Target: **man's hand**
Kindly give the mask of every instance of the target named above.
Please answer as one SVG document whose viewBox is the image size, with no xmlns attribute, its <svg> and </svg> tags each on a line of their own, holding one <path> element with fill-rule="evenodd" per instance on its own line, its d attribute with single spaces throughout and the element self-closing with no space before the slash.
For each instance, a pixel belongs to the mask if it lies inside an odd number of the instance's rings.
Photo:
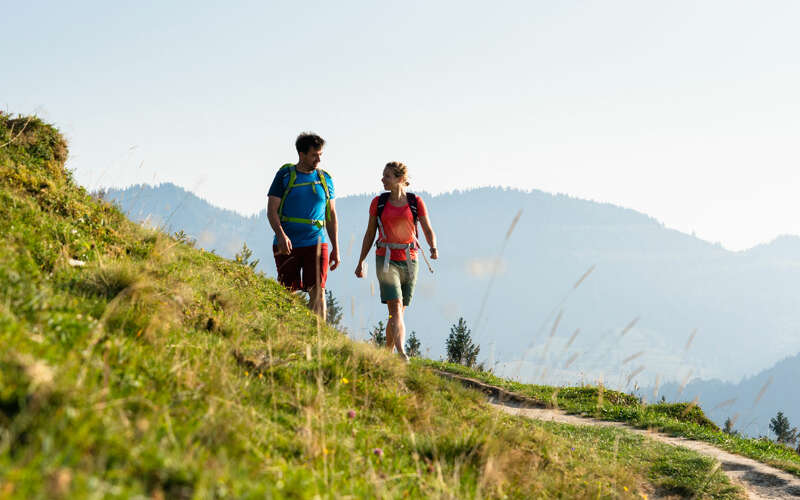
<svg viewBox="0 0 800 500">
<path fill-rule="evenodd" d="M 430 251 L 431 259 L 435 260 L 438 259 L 438 249 L 436 248 L 431 248 Z"/>
<path fill-rule="evenodd" d="M 360 261 L 357 266 L 355 270 L 355 274 L 357 278 L 363 278 L 364 276 L 363 261 Z"/>
<path fill-rule="evenodd" d="M 339 256 L 339 252 L 338 247 L 334 247 L 331 252 L 330 254 L 329 261 L 330 270 L 335 270 L 338 266 L 340 261 Z"/>
<path fill-rule="evenodd" d="M 276 235 L 277 240 L 278 252 L 281 255 L 290 255 L 292 250 L 292 245 L 291 241 L 285 233 L 281 233 L 283 234 Z"/>
</svg>

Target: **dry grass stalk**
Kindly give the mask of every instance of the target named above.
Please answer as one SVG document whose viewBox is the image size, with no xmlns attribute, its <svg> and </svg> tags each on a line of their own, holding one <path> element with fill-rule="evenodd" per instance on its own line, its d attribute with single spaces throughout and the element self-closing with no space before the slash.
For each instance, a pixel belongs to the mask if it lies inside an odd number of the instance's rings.
<svg viewBox="0 0 800 500">
<path fill-rule="evenodd" d="M 636 369 L 627 377 L 626 386 L 629 385 L 632 380 L 639 374 L 645 370 L 645 366 L 643 365 L 641 366 L 640 366 Z"/>
<path fill-rule="evenodd" d="M 621 331 L 620 336 L 621 337 L 625 336 L 638 322 L 640 318 L 638 316 L 635 318 Z"/>
<path fill-rule="evenodd" d="M 754 409 L 764 395 L 766 391 L 771 384 L 773 380 L 773 379 L 772 375 L 770 377 L 761 389 L 758 394 L 754 401 L 753 406 Z"/>
<path fill-rule="evenodd" d="M 477 340 L 478 337 L 478 330 L 481 326 L 481 323 L 490 292 L 499 270 L 502 256 L 509 240 L 522 214 L 522 209 L 520 209 L 513 219 L 506 234 L 494 263 L 481 303 L 476 320 L 473 327 L 473 332 Z"/>
<path fill-rule="evenodd" d="M 683 391 L 687 385 L 690 379 L 693 374 L 693 370 L 690 370 L 684 378 L 680 386 L 678 391 L 678 395 L 682 394 Z"/>
<path fill-rule="evenodd" d="M 698 405 L 699 401 L 699 396 L 696 396 L 687 406 L 681 413 L 681 417 L 686 417 L 690 411 Z"/>
<path fill-rule="evenodd" d="M 640 357 L 646 352 L 644 351 L 640 351 L 624 359 L 623 360 L 621 364 L 623 365 Z"/>
<path fill-rule="evenodd" d="M 18 139 L 25 130 L 30 122 L 35 116 L 31 115 L 27 119 L 20 130 L 17 133 L 17 134 L 4 144 L 0 145 L 0 149 L 7 146 Z M 14 134 L 13 125 L 12 123 L 12 127 L 10 130 L 10 134 Z"/>
<path fill-rule="evenodd" d="M 565 369 L 569 368 L 574 361 L 579 357 L 579 353 L 575 353 L 567 360 L 564 366 L 564 370 Z"/>
<path fill-rule="evenodd" d="M 720 403 L 713 407 L 711 411 L 712 412 L 719 409 L 733 405 L 737 400 L 739 398 L 731 398 Z"/>
<path fill-rule="evenodd" d="M 691 333 L 684 348 L 684 355 L 687 353 L 697 333 L 697 329 L 694 329 Z"/>
<path fill-rule="evenodd" d="M 658 391 L 660 387 L 661 380 L 661 376 L 660 374 L 656 376 L 656 378 L 653 391 L 653 399 L 655 400 L 657 399 Z"/>
<path fill-rule="evenodd" d="M 594 270 L 596 266 L 594 263 L 580 278 L 573 286 L 573 290 L 578 288 L 588 277 Z"/>
<path fill-rule="evenodd" d="M 566 352 L 573 343 L 579 334 L 580 332 L 580 328 L 577 328 L 573 333 L 565 346 L 563 351 Z"/>
</svg>

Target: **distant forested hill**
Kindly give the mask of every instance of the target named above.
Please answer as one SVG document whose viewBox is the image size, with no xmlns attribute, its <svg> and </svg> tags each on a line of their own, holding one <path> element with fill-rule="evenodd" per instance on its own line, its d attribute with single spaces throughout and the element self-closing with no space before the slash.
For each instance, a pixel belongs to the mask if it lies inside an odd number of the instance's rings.
<svg viewBox="0 0 800 500">
<path fill-rule="evenodd" d="M 442 356 L 450 325 L 463 315 L 481 347 L 481 357 L 499 373 L 531 381 L 572 383 L 602 379 L 608 385 L 635 390 L 638 385 L 653 385 L 656 380 L 683 380 L 687 375 L 733 381 L 764 369 L 800 349 L 800 257 L 800 237 L 785 237 L 745 252 L 735 252 L 665 227 L 654 219 L 633 210 L 560 195 L 495 188 L 483 188 L 431 197 L 422 192 L 439 238 L 440 256 L 432 276 L 422 265 L 416 298 L 407 314 L 408 329 L 416 331 L 430 357 Z M 271 254 L 272 235 L 264 212 L 248 217 L 215 207 L 171 183 L 158 186 L 136 186 L 106 193 L 134 219 L 189 233 L 202 245 L 230 258 L 246 241 L 268 275 L 276 275 Z M 344 320 L 353 336 L 361 337 L 386 314 L 375 295 L 372 268 L 368 280 L 357 280 L 353 274 L 372 195 L 338 198 L 343 266 L 330 274 L 329 287 L 344 306 Z M 512 219 L 521 210 L 521 216 L 498 261 Z M 590 267 L 594 271 L 575 289 L 574 285 Z M 488 297 L 480 323 L 476 324 L 484 297 Z M 493 283 L 490 278 L 494 268 L 499 270 Z"/>
<path fill-rule="evenodd" d="M 777 411 L 782 411 L 789 419 L 793 427 L 800 426 L 800 394 L 797 383 L 800 379 L 800 355 L 794 355 L 782 360 L 772 367 L 757 374 L 746 378 L 737 383 L 725 382 L 718 380 L 706 380 L 696 379 L 690 382 L 681 391 L 681 383 L 668 383 L 658 391 L 671 401 L 691 401 L 696 397 L 708 416 L 721 426 L 730 417 L 735 423 L 734 428 L 750 436 L 766 435 L 774 439 L 768 427 L 770 418 L 775 417 Z"/>
</svg>

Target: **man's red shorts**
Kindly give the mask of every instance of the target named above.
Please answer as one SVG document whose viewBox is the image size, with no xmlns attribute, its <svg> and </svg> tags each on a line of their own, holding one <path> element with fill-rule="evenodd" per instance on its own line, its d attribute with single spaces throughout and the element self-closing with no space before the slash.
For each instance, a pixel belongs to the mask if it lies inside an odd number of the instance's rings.
<svg viewBox="0 0 800 500">
<path fill-rule="evenodd" d="M 307 291 L 319 282 L 322 288 L 325 287 L 329 262 L 328 243 L 322 243 L 319 247 L 319 259 L 317 259 L 317 245 L 304 247 L 293 247 L 290 255 L 284 255 L 278 254 L 278 247 L 273 244 L 273 252 L 275 259 L 279 282 L 292 291 L 301 290 Z"/>
</svg>

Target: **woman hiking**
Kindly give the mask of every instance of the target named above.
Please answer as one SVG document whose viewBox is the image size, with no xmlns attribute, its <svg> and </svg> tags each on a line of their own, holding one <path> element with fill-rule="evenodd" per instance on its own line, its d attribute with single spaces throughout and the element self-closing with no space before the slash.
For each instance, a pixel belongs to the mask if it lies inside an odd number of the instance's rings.
<svg viewBox="0 0 800 500">
<path fill-rule="evenodd" d="M 375 239 L 376 232 L 379 232 L 376 253 L 376 272 L 379 283 L 381 302 L 387 304 L 389 317 L 386 329 L 387 348 L 391 350 L 395 347 L 403 360 L 409 361 L 404 349 L 405 333 L 404 310 L 410 303 L 416 283 L 418 271 L 417 251 L 421 251 L 417 235 L 417 221 L 419 221 L 426 240 L 430 247 L 431 259 L 437 259 L 436 236 L 431 225 L 424 202 L 417 196 L 405 190 L 409 184 L 407 166 L 399 162 L 390 162 L 384 167 L 382 180 L 383 186 L 386 191 L 372 200 L 369 210 L 369 218 L 355 275 L 359 278 L 364 277 L 364 262 Z"/>
</svg>

